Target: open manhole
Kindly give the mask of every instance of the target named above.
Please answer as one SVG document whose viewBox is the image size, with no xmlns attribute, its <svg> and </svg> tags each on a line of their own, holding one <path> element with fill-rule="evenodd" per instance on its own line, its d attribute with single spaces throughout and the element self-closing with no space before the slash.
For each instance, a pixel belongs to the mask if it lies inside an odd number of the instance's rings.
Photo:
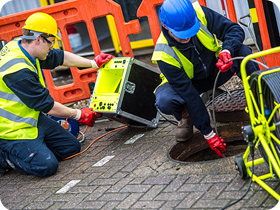
<svg viewBox="0 0 280 210">
<path fill-rule="evenodd" d="M 211 149 L 201 133 L 197 131 L 189 141 L 182 143 L 177 143 L 169 150 L 168 155 L 170 159 L 181 162 L 194 162 L 209 161 L 219 159 L 221 158 Z M 222 136 L 224 140 L 227 145 L 225 155 L 227 157 L 233 156 L 244 153 L 247 147 L 247 143 L 243 140 L 243 136 L 241 132 L 241 128 L 244 123 L 240 122 L 236 122 L 223 125 L 218 127 L 218 133 Z"/>
<path fill-rule="evenodd" d="M 217 128 L 219 134 L 224 140 L 227 145 L 225 155 L 227 157 L 233 156 L 244 153 L 247 147 L 247 143 L 243 139 L 242 130 L 242 126 L 249 124 L 248 119 L 248 115 L 245 111 L 246 103 L 245 95 L 243 90 L 235 90 L 231 92 L 230 98 L 226 93 L 221 94 L 216 98 L 215 103 L 215 111 L 216 119 L 218 123 Z M 177 143 L 169 150 L 168 155 L 172 160 L 183 162 L 196 162 L 209 161 L 219 159 L 221 159 L 209 146 L 207 142 L 199 131 L 196 131 L 191 139 L 183 143 Z M 212 114 L 213 110 L 212 104 L 211 106 L 208 107 L 211 114 Z"/>
</svg>

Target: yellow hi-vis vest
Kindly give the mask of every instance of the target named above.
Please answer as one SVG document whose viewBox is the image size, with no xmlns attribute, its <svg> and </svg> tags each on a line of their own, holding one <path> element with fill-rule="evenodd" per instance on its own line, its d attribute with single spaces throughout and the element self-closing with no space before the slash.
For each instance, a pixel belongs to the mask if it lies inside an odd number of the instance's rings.
<svg viewBox="0 0 280 210">
<path fill-rule="evenodd" d="M 186 73 L 191 80 L 194 76 L 194 71 L 193 64 L 175 47 L 170 47 L 167 41 L 162 32 L 161 33 L 157 41 L 157 43 L 153 53 L 152 60 L 153 63 L 157 63 L 157 61 L 162 61 L 178 68 L 183 68 Z M 198 17 L 200 21 L 200 29 L 196 35 L 201 43 L 208 49 L 211 51 L 216 52 L 216 57 L 222 48 L 218 43 L 217 38 L 213 34 L 208 31 L 207 26 L 207 21 L 204 13 L 201 7 L 197 1 L 193 5 Z M 162 73 L 160 76 L 162 81 L 161 85 L 168 82 L 164 75 Z"/>
<path fill-rule="evenodd" d="M 0 139 L 12 140 L 27 139 L 35 139 L 38 135 L 38 131 L 37 127 L 38 117 L 40 112 L 35 110 L 28 107 L 14 94 L 12 90 L 7 87 L 3 79 L 5 75 L 11 74 L 26 68 L 38 74 L 41 84 L 45 87 L 44 80 L 41 71 L 39 61 L 40 60 L 36 59 L 36 67 L 34 66 L 21 50 L 18 44 L 18 40 L 13 40 L 4 46 L 0 53 L 0 119 Z"/>
</svg>

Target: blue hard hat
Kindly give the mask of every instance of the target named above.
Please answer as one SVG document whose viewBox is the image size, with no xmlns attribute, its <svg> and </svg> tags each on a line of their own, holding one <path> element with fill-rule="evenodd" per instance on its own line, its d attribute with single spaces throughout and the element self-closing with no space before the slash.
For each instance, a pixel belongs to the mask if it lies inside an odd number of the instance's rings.
<svg viewBox="0 0 280 210">
<path fill-rule="evenodd" d="M 160 8 L 159 12 L 159 16 L 162 23 L 170 30 L 173 35 L 181 39 L 186 39 L 196 35 L 199 30 L 200 26 L 200 24 L 196 14 L 196 12 L 193 7 L 191 2 L 188 0 L 165 0 Z"/>
</svg>

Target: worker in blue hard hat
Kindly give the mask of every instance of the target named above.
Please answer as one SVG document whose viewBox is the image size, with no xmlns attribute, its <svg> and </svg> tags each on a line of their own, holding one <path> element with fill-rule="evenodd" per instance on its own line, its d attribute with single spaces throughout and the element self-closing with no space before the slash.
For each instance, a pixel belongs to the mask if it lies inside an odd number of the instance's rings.
<svg viewBox="0 0 280 210">
<path fill-rule="evenodd" d="M 218 155 L 222 157 L 226 146 L 223 139 L 214 132 L 210 124 L 210 118 L 206 108 L 199 94 L 212 89 L 218 72 L 221 71 L 220 75 L 217 82 L 217 87 L 228 81 L 235 73 L 240 77 L 240 66 L 241 60 L 237 60 L 231 61 L 230 58 L 238 56 L 246 56 L 252 53 L 251 49 L 247 46 L 243 44 L 244 38 L 244 31 L 239 25 L 231 21 L 225 17 L 206 7 L 201 6 L 196 2 L 192 4 L 189 0 L 165 0 L 159 10 L 159 15 L 162 25 L 162 31 L 157 41 L 152 58 L 153 62 L 157 63 L 161 71 L 162 82 L 155 91 L 156 101 L 155 105 L 162 113 L 173 115 L 179 121 L 175 133 L 176 141 L 181 142 L 189 140 L 193 134 L 193 125 L 201 132 L 210 146 Z M 246 66 L 248 75 L 259 69 L 257 64 L 250 62 Z M 223 42 L 222 46 L 219 45 L 218 39 Z"/>
<path fill-rule="evenodd" d="M 77 138 L 55 121 L 50 118 L 46 114 L 62 118 L 71 118 L 92 127 L 98 114 L 87 108 L 79 109 L 74 109 L 63 105 L 57 102 L 53 99 L 45 85 L 41 69 L 53 69 L 59 65 L 94 68 L 100 67 L 110 60 L 114 56 L 107 54 L 102 54 L 98 55 L 92 60 L 58 49 L 53 48 L 56 39 L 60 39 L 57 35 L 57 23 L 53 17 L 45 13 L 37 12 L 28 17 L 23 28 L 23 37 L 18 39 L 12 40 L 3 47 L 0 53 L 0 175 L 4 174 L 7 170 L 12 169 L 24 173 L 44 177 L 52 175 L 57 171 L 58 165 L 58 161 L 79 152 L 81 148 L 80 143 Z"/>
</svg>

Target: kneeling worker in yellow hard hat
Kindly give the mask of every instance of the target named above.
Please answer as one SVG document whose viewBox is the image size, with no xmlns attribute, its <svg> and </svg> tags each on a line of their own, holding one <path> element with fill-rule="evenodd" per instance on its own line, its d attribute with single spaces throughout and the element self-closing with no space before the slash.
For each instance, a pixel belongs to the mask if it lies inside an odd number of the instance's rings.
<svg viewBox="0 0 280 210">
<path fill-rule="evenodd" d="M 108 54 L 101 54 L 90 60 L 62 50 L 53 48 L 56 39 L 60 39 L 57 35 L 57 24 L 54 18 L 47 14 L 38 12 L 28 17 L 23 28 L 23 37 L 9 42 L 2 48 L 0 58 L 0 168 L 0 174 L 4 174 L 8 169 L 13 169 L 23 173 L 36 175 L 42 177 L 53 175 L 56 171 L 58 167 L 58 161 L 71 155 L 78 153 L 81 147 L 79 142 L 76 137 L 66 130 L 55 121 L 48 117 L 44 113 L 57 117 L 66 118 L 72 118 L 92 127 L 98 114 L 89 109 L 72 109 L 54 101 L 45 85 L 41 69 L 52 69 L 60 65 L 71 67 L 91 67 L 95 68 L 100 67 L 110 60 L 113 56 Z"/>
</svg>

